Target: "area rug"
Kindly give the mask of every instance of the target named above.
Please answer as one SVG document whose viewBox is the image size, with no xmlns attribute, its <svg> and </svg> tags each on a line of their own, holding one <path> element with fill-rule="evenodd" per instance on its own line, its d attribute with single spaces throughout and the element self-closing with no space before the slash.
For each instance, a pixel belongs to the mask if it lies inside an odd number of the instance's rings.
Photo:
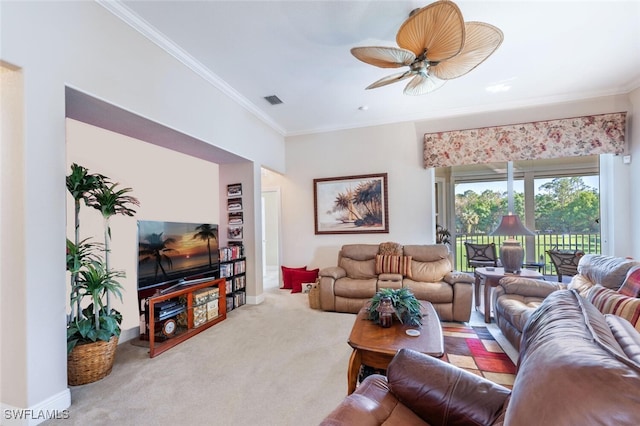
<svg viewBox="0 0 640 426">
<path fill-rule="evenodd" d="M 515 379 L 516 367 L 509 357 L 490 333 L 486 327 L 449 323 L 443 323 L 443 329 L 445 354 L 441 359 L 466 370 L 509 388 L 511 388 Z"/>
<path fill-rule="evenodd" d="M 445 354 L 440 359 L 475 374 L 511 389 L 515 379 L 516 367 L 510 358 L 504 351 L 485 326 L 471 326 L 454 323 L 442 323 Z M 385 375 L 387 371 L 374 369 L 363 365 L 359 375 L 359 383 L 368 375 L 376 373 Z"/>
</svg>

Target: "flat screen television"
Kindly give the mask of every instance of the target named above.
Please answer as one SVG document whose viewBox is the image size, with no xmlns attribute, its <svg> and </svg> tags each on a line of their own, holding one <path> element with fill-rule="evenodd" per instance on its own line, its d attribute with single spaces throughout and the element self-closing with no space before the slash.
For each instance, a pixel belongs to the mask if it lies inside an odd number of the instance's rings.
<svg viewBox="0 0 640 426">
<path fill-rule="evenodd" d="M 210 224 L 152 221 L 138 220 L 138 244 L 139 248 L 138 271 L 138 290 L 157 288 L 162 289 L 176 284 L 180 282 L 218 276 L 219 263 L 218 224 Z"/>
</svg>

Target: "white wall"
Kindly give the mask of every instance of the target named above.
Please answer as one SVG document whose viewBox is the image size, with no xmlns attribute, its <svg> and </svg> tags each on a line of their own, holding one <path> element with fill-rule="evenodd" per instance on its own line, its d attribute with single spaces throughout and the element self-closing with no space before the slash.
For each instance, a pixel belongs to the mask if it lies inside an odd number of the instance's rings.
<svg viewBox="0 0 640 426">
<path fill-rule="evenodd" d="M 640 199 L 637 186 L 640 182 L 640 87 L 631 93 L 629 98 L 633 106 L 632 110 L 628 117 L 630 132 L 628 140 L 630 145 L 629 150 L 631 158 L 629 185 L 629 191 L 626 196 L 629 198 L 629 206 L 630 221 L 626 236 L 630 243 L 630 255 L 636 259 L 640 259 Z"/>
<path fill-rule="evenodd" d="M 397 124 L 287 138 L 287 174 L 282 179 L 283 264 L 289 266 L 325 267 L 335 265 L 338 250 L 345 243 L 378 243 L 386 241 L 395 241 L 404 244 L 432 243 L 435 227 L 432 204 L 433 183 L 432 172 L 422 167 L 422 141 L 416 137 L 415 129 L 412 123 Z M 314 218 L 313 179 L 377 173 L 388 173 L 389 234 L 360 234 L 314 235 Z"/>
<path fill-rule="evenodd" d="M 123 286 L 123 304 L 114 299 L 113 307 L 123 314 L 122 330 L 138 329 L 139 321 L 138 317 L 137 274 L 138 251 L 137 240 L 137 220 L 146 220 L 197 223 L 219 223 L 220 216 L 219 195 L 219 169 L 218 165 L 70 119 L 67 119 L 67 170 L 73 162 L 85 167 L 91 172 L 102 174 L 119 183 L 119 188 L 133 188 L 130 194 L 140 201 L 140 207 L 134 207 L 137 212 L 134 217 L 116 215 L 111 218 L 112 241 L 111 246 L 111 267 L 126 272 L 126 278 L 119 280 Z M 103 242 L 103 220 L 99 211 L 82 205 L 80 219 L 81 240 L 91 236 L 95 242 Z M 67 195 L 67 237 L 73 240 L 74 230 L 74 206 L 72 197 Z"/>
<path fill-rule="evenodd" d="M 24 243 L 23 264 L 11 264 L 20 280 L 10 284 L 25 289 L 12 302 L 24 315 L 25 321 L 15 321 L 9 335 L 1 335 L 3 344 L 19 340 L 13 336 L 24 336 L 25 344 L 14 349 L 16 357 L 24 360 L 24 368 L 4 367 L 11 360 L 3 358 L 2 383 L 13 384 L 0 395 L 2 407 L 64 409 L 70 404 L 66 380 L 66 356 L 65 319 L 67 282 L 64 265 L 67 196 L 64 181 L 67 170 L 65 139 L 65 86 L 69 86 L 124 109 L 278 171 L 284 171 L 284 141 L 283 137 L 130 27 L 120 21 L 95 2 L 3 2 L 0 27 L 1 60 L 20 69 L 24 78 L 24 131 L 10 135 L 10 143 L 23 147 L 24 161 L 15 165 L 17 176 L 23 179 L 23 204 L 3 207 L 2 220 L 10 220 L 18 211 L 24 222 L 23 234 L 12 236 L 6 243 L 13 247 Z"/>
</svg>

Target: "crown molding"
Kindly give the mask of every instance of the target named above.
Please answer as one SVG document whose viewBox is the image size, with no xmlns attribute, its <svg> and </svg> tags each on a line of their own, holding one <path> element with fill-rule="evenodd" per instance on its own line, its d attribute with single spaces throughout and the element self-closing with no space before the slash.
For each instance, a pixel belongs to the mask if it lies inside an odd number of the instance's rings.
<svg viewBox="0 0 640 426">
<path fill-rule="evenodd" d="M 94 1 L 107 10 L 186 66 L 224 94 L 251 113 L 281 135 L 285 137 L 286 131 L 261 110 L 222 79 L 146 21 L 140 17 L 118 0 L 96 0 Z"/>
</svg>

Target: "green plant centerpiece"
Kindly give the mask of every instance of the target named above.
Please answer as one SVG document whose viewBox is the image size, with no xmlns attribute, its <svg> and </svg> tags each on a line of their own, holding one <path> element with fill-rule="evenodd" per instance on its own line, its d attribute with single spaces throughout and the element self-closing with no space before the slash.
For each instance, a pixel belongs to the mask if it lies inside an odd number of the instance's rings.
<svg viewBox="0 0 640 426">
<path fill-rule="evenodd" d="M 390 299 L 396 316 L 401 323 L 405 325 L 420 327 L 422 324 L 422 318 L 421 305 L 410 289 L 406 288 L 395 289 L 383 288 L 376 293 L 371 300 L 368 307 L 368 318 L 380 325 L 380 316 L 378 309 L 381 299 L 387 297 Z"/>
<path fill-rule="evenodd" d="M 71 167 L 71 173 L 66 178 L 66 186 L 75 203 L 75 224 L 74 241 L 67 239 L 66 252 L 66 267 L 70 274 L 70 311 L 67 322 L 68 380 L 70 385 L 84 384 L 101 379 L 110 373 L 121 328 L 122 315 L 111 307 L 111 296 L 122 300 L 122 286 L 118 280 L 125 277 L 124 272 L 111 269 L 109 263 L 111 231 L 109 224 L 110 217 L 117 213 L 132 216 L 135 212 L 130 206 L 139 204 L 138 200 L 126 194 L 132 190 L 128 188 L 120 189 L 106 177 L 98 174 L 90 174 L 87 169 L 74 163 Z M 81 202 L 100 211 L 104 220 L 104 243 L 93 243 L 90 238 L 80 239 L 79 217 Z M 85 365 L 84 358 L 90 358 L 85 363 L 100 371 L 93 372 Z M 105 358 L 105 363 L 96 363 L 96 358 Z M 99 354 L 99 351 L 107 351 L 109 355 Z"/>
</svg>

